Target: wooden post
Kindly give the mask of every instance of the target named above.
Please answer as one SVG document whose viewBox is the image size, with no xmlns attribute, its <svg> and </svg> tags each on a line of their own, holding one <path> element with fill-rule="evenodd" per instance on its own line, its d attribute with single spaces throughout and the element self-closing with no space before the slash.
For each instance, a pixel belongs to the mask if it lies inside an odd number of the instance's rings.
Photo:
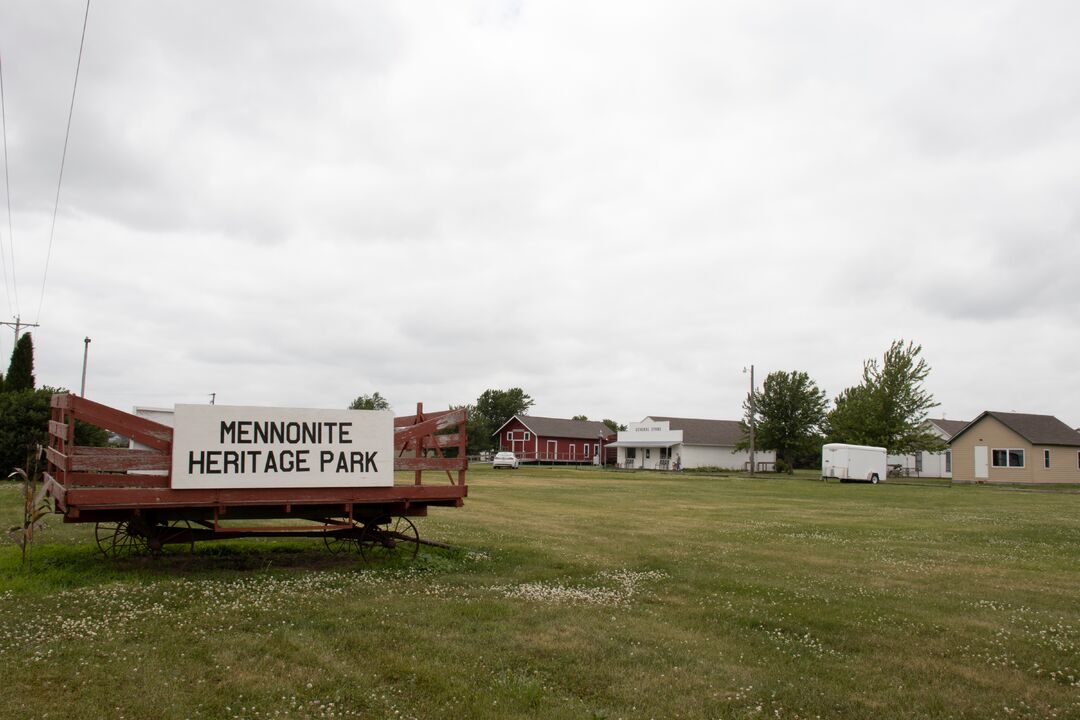
<svg viewBox="0 0 1080 720">
<path fill-rule="evenodd" d="M 415 457 L 419 459 L 423 456 L 423 449 L 424 443 L 422 437 L 418 437 L 413 440 L 415 447 Z M 423 404 L 418 401 L 416 413 L 416 425 L 423 421 Z M 421 485 L 422 481 L 422 471 L 418 468 L 415 472 L 414 485 Z"/>
<path fill-rule="evenodd" d="M 459 459 L 462 463 L 458 472 L 458 484 L 464 487 L 466 480 L 466 470 L 468 466 L 467 451 L 467 410 L 463 410 L 462 421 L 458 428 L 459 438 Z"/>
</svg>

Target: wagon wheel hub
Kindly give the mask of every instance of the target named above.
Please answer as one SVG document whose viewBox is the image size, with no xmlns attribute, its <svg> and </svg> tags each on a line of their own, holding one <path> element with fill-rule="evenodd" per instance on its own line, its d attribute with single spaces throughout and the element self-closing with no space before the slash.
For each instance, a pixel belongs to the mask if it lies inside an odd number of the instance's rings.
<svg viewBox="0 0 1080 720">
<path fill-rule="evenodd" d="M 361 555 L 368 564 L 381 564 L 395 560 L 412 561 L 418 554 L 420 542 L 416 527 L 408 517 L 400 516 L 383 523 L 371 522 L 364 526 L 359 542 Z"/>
</svg>

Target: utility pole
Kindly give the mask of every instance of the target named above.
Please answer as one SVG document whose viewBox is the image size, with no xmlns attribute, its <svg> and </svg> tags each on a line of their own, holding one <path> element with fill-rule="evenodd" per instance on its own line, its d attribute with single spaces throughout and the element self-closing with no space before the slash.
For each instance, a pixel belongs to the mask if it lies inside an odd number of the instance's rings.
<svg viewBox="0 0 1080 720">
<path fill-rule="evenodd" d="M 211 393 L 210 396 L 210 400 L 209 404 L 211 405 L 215 405 L 216 397 L 216 393 Z"/>
<path fill-rule="evenodd" d="M 92 338 L 86 337 L 84 339 L 84 356 L 82 370 L 82 375 L 80 397 L 85 398 L 86 376 L 87 366 L 88 348 Z"/>
<path fill-rule="evenodd" d="M 39 323 L 22 323 L 20 316 L 15 316 L 15 322 L 0 322 L 0 325 L 14 328 L 14 339 L 17 344 L 18 341 L 21 328 L 39 327 Z"/>
<path fill-rule="evenodd" d="M 756 429 L 755 408 L 754 367 L 752 363 L 749 368 L 750 382 L 750 396 L 749 400 L 750 420 L 749 425 L 750 431 L 749 435 L 750 447 L 750 473 L 753 477 L 756 468 L 755 445 L 755 431 Z M 744 366 L 744 373 L 748 371 Z"/>
</svg>

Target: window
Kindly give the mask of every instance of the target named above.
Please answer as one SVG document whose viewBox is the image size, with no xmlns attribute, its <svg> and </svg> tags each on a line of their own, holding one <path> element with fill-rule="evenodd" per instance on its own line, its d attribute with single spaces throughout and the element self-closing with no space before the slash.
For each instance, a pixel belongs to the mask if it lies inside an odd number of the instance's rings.
<svg viewBox="0 0 1080 720">
<path fill-rule="evenodd" d="M 670 459 L 670 448 L 660 448 L 660 459 Z"/>
<path fill-rule="evenodd" d="M 527 441 L 531 439 L 531 433 L 527 431 L 524 434 L 524 440 Z"/>
<path fill-rule="evenodd" d="M 589 445 L 588 443 L 584 443 L 582 447 L 583 457 L 588 457 L 590 456 L 589 451 Z"/>
<path fill-rule="evenodd" d="M 651 450 L 647 448 L 646 450 L 645 448 L 645 457 L 647 458 L 651 458 Z"/>
<path fill-rule="evenodd" d="M 1024 468 L 1024 449 L 992 449 L 992 467 L 1008 468 Z"/>
<path fill-rule="evenodd" d="M 512 440 L 512 431 L 507 431 L 506 435 L 506 439 L 508 440 Z"/>
<path fill-rule="evenodd" d="M 1051 467 L 1051 458 L 1049 449 L 1044 449 L 1044 467 L 1048 469 Z"/>
<path fill-rule="evenodd" d="M 626 450 L 626 455 L 625 455 L 627 459 L 636 459 L 636 448 L 632 447 L 628 447 Z"/>
<path fill-rule="evenodd" d="M 915 470 L 921 473 L 923 470 L 923 452 L 918 452 L 915 456 Z"/>
<path fill-rule="evenodd" d="M 945 453 L 945 471 L 951 473 L 952 471 L 952 463 L 951 450 L 947 450 Z"/>
</svg>

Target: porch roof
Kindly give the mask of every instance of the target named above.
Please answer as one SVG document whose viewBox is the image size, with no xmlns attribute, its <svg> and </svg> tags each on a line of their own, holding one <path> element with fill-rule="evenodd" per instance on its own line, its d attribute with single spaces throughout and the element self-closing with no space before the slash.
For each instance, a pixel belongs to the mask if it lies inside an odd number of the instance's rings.
<svg viewBox="0 0 1080 720">
<path fill-rule="evenodd" d="M 669 447 L 681 444 L 681 441 L 664 441 L 656 440 L 652 441 L 646 440 L 634 441 L 619 441 L 607 444 L 606 447 L 648 448 L 657 447 Z"/>
</svg>

